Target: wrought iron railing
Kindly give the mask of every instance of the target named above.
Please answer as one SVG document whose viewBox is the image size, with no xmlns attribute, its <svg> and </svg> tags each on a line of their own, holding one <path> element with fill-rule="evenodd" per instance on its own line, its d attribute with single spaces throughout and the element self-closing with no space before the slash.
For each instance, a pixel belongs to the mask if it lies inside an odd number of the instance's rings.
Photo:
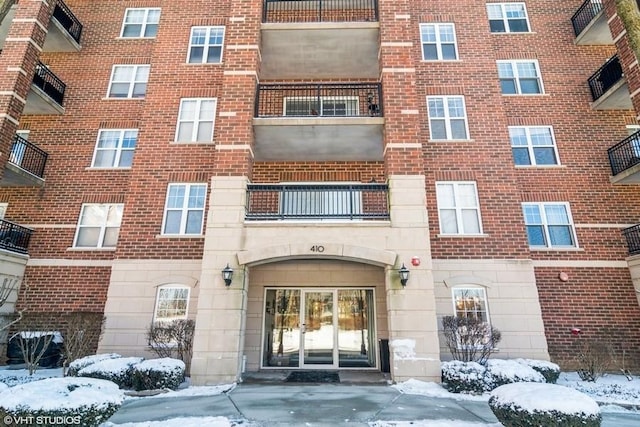
<svg viewBox="0 0 640 427">
<path fill-rule="evenodd" d="M 378 21 L 378 0 L 263 0 L 263 22 L 268 23 L 324 22 L 374 22 Z"/>
<path fill-rule="evenodd" d="M 586 0 L 574 14 L 571 19 L 574 30 L 575 35 L 578 36 L 589 24 L 598 13 L 603 9 L 603 5 L 601 0 Z"/>
<path fill-rule="evenodd" d="M 38 87 L 57 103 L 62 107 L 66 87 L 65 83 L 61 81 L 58 77 L 49 70 L 47 66 L 40 62 L 36 66 L 33 83 Z"/>
<path fill-rule="evenodd" d="M 608 155 L 611 167 L 612 173 L 614 176 L 635 165 L 640 163 L 640 130 L 608 149 Z"/>
<path fill-rule="evenodd" d="M 12 146 L 9 158 L 9 162 L 34 175 L 40 178 L 44 178 L 44 172 L 48 154 L 38 147 L 20 136 L 16 135 Z"/>
<path fill-rule="evenodd" d="M 622 230 L 622 233 L 626 239 L 630 255 L 635 255 L 640 254 L 640 224 L 626 228 Z"/>
<path fill-rule="evenodd" d="M 32 230 L 5 220 L 0 220 L 0 249 L 2 249 L 27 255 L 29 242 L 33 231 Z"/>
<path fill-rule="evenodd" d="M 351 83 L 347 84 L 259 84 L 257 90 L 254 117 L 312 117 L 316 116 L 325 117 L 367 117 L 383 115 L 382 94 L 382 87 L 380 83 Z"/>
<path fill-rule="evenodd" d="M 599 69 L 590 77 L 588 81 L 590 88 L 593 100 L 596 101 L 613 86 L 622 79 L 623 75 L 622 67 L 617 56 L 617 55 L 611 58 Z"/>
<path fill-rule="evenodd" d="M 249 184 L 247 191 L 246 220 L 323 220 L 327 219 L 342 220 L 389 220 L 388 186 L 384 184 Z"/>
<path fill-rule="evenodd" d="M 53 12 L 53 16 L 67 31 L 76 42 L 80 43 L 83 26 L 77 18 L 71 11 L 68 7 L 62 0 L 58 0 L 55 7 Z"/>
</svg>

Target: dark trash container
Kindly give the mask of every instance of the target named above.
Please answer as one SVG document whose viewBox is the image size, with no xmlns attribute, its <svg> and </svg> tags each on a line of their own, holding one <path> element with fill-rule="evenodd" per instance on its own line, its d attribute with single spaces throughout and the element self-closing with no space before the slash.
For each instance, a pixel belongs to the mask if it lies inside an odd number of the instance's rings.
<svg viewBox="0 0 640 427">
<path fill-rule="evenodd" d="M 380 364 L 381 372 L 386 373 L 390 373 L 390 364 L 389 343 L 389 339 L 379 339 Z"/>
<path fill-rule="evenodd" d="M 45 350 L 43 355 L 38 364 L 40 368 L 56 368 L 61 366 L 62 356 L 62 350 L 63 344 L 59 333 L 51 333 L 55 335 Z M 25 363 L 23 355 L 20 346 L 18 342 L 19 338 L 18 334 L 11 337 L 7 346 L 7 365 L 16 365 Z M 37 353 L 43 350 L 44 340 L 39 338 L 26 338 L 26 343 L 28 351 L 33 351 L 34 346 Z"/>
</svg>

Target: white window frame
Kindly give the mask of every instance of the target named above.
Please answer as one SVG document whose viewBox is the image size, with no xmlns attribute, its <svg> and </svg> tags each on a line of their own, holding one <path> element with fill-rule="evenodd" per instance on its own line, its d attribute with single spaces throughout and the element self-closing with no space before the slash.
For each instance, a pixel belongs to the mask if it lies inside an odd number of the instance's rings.
<svg viewBox="0 0 640 427">
<path fill-rule="evenodd" d="M 20 149 L 18 149 L 18 145 L 13 141 L 9 157 L 9 162 L 21 167 L 24 156 L 26 149 L 25 145 L 20 144 Z M 30 132 L 29 130 L 17 130 L 16 135 L 28 141 Z"/>
<path fill-rule="evenodd" d="M 153 319 L 154 322 L 169 322 L 177 320 L 183 320 L 188 318 L 190 297 L 191 297 L 191 288 L 187 286 L 178 284 L 168 284 L 157 287 L 155 306 L 154 308 Z M 185 303 L 184 313 L 178 316 L 166 317 L 159 317 L 158 312 L 160 309 L 161 298 L 161 294 L 163 290 L 173 290 L 186 291 L 187 294 L 185 299 L 174 299 L 168 301 L 184 301 Z"/>
<path fill-rule="evenodd" d="M 91 165 L 92 168 L 101 169 L 130 169 L 132 165 L 122 166 L 120 164 L 122 157 L 122 153 L 130 151 L 135 153 L 135 148 L 137 144 L 138 129 L 99 129 Z M 106 152 L 108 151 L 115 151 L 113 159 L 113 164 L 109 166 L 102 166 L 96 165 L 96 161 L 99 152 Z M 100 147 L 103 135 L 109 132 L 119 133 L 115 148 L 106 148 Z M 123 147 L 125 136 L 128 132 L 135 132 L 135 144 L 133 148 Z"/>
<path fill-rule="evenodd" d="M 202 143 L 213 142 L 213 138 L 215 126 L 215 120 L 217 109 L 217 98 L 182 98 L 180 101 L 175 137 L 175 142 L 200 142 Z M 197 140 L 201 123 L 208 123 L 211 122 L 211 133 L 206 140 Z M 192 123 L 193 125 L 191 137 L 187 140 L 183 140 L 179 139 L 181 126 L 187 123 Z M 195 116 L 196 117 L 182 118 L 184 106 L 188 102 L 196 102 L 196 108 L 194 112 Z M 211 100 L 214 104 L 212 115 L 213 116 L 205 118 L 201 117 L 202 113 L 202 106 L 204 101 L 211 102 Z"/>
<path fill-rule="evenodd" d="M 466 109 L 465 97 L 461 95 L 456 95 L 454 96 L 427 96 L 427 108 L 429 124 L 430 139 L 435 141 L 458 140 L 469 140 L 469 132 L 468 119 Z M 462 139 L 458 138 L 453 138 L 452 126 L 451 125 L 452 120 L 463 120 L 464 122 L 466 137 Z M 444 117 L 440 117 L 432 116 L 431 108 L 429 104 L 430 100 L 436 100 L 441 98 L 443 102 Z M 460 99 L 462 102 L 462 107 L 464 114 L 463 116 L 450 116 L 449 101 L 455 99 Z M 446 138 L 435 138 L 433 134 L 433 128 L 432 123 L 436 121 L 444 121 L 445 127 Z"/>
<path fill-rule="evenodd" d="M 126 8 L 121 29 L 120 36 L 121 38 L 132 39 L 142 38 L 143 39 L 152 39 L 156 37 L 159 25 L 161 8 Z M 135 26 L 140 25 L 140 31 L 138 35 L 125 35 L 125 28 L 130 25 Z M 143 12 L 142 22 L 128 22 L 129 14 L 135 12 L 139 12 Z M 153 25 L 155 25 L 156 29 L 155 33 L 149 36 L 145 35 L 148 27 Z M 157 17 L 157 22 L 149 21 L 153 17 L 152 12 L 158 12 Z"/>
<path fill-rule="evenodd" d="M 117 64 L 113 65 L 110 79 L 107 94 L 107 98 L 114 99 L 142 99 L 145 97 L 150 69 L 150 64 Z M 114 80 L 116 72 L 120 68 L 128 68 L 132 69 L 131 79 L 125 80 L 118 81 Z M 113 84 L 128 84 L 127 96 L 111 96 Z M 140 84 L 145 84 L 145 90 L 143 94 L 134 97 L 134 88 Z M 146 68 L 147 70 L 145 80 L 137 80 L 138 71 Z"/>
<path fill-rule="evenodd" d="M 114 249 L 117 244 L 117 236 L 115 245 L 104 246 L 104 242 L 107 229 L 112 229 L 117 228 L 117 234 L 119 234 L 124 206 L 123 204 L 107 203 L 83 203 L 78 219 L 73 245 L 74 248 L 87 249 L 100 249 L 105 248 Z M 79 246 L 78 243 L 81 234 L 81 230 L 88 228 L 99 228 L 98 239 L 95 246 Z M 85 211 L 92 207 L 98 207 L 104 210 L 104 221 L 97 224 L 84 224 L 83 222 Z M 120 221 L 117 225 L 109 225 L 109 215 L 112 209 L 115 209 Z"/>
<path fill-rule="evenodd" d="M 4 220 L 8 207 L 8 203 L 7 202 L 3 202 L 1 203 L 0 204 L 0 220 Z"/>
<path fill-rule="evenodd" d="M 529 244 L 529 247 L 535 249 L 571 249 L 578 248 L 578 245 L 576 231 L 571 212 L 570 205 L 568 202 L 522 202 L 523 217 L 527 234 L 527 239 L 529 242 L 529 226 L 535 226 L 542 227 L 543 233 L 543 237 L 545 241 L 545 245 L 533 245 Z M 549 229 L 550 226 L 557 226 L 568 227 L 570 232 L 570 236 L 573 242 L 573 245 L 552 245 Z M 565 224 L 560 223 L 556 224 L 550 224 L 548 220 L 545 206 L 563 206 L 569 222 Z M 541 223 L 531 223 L 527 222 L 527 215 L 524 209 L 529 206 L 536 206 L 541 219 Z"/>
<path fill-rule="evenodd" d="M 201 236 L 204 223 L 205 211 L 207 199 L 207 183 L 170 183 L 167 188 L 162 225 L 162 235 L 171 236 Z M 202 215 L 199 233 L 186 233 L 188 214 L 193 211 L 200 211 Z M 171 187 L 185 186 L 184 196 L 182 202 L 182 206 L 178 207 L 169 207 Z M 203 207 L 199 208 L 188 207 L 191 196 L 191 190 L 196 187 L 204 187 Z M 169 212 L 173 212 L 178 210 L 180 213 L 180 220 L 179 231 L 176 233 L 166 233 L 167 221 Z"/>
<path fill-rule="evenodd" d="M 474 181 L 436 181 L 436 195 L 439 223 L 440 234 L 447 236 L 469 235 L 470 236 L 483 235 L 483 228 L 480 205 L 477 187 L 477 183 Z M 459 197 L 458 187 L 462 185 L 473 185 L 475 197 L 475 206 L 462 206 Z M 441 206 L 438 194 L 438 188 L 446 185 L 452 185 L 455 203 L 455 206 Z M 448 233 L 444 232 L 442 210 L 455 210 L 456 218 L 457 233 Z M 478 232 L 469 233 L 464 230 L 464 225 L 463 210 L 475 210 L 478 224 Z"/>
<path fill-rule="evenodd" d="M 291 117 L 303 117 L 301 116 L 291 115 L 287 114 L 288 108 L 288 103 L 304 101 L 309 101 L 309 113 L 303 116 L 345 117 L 359 116 L 359 98 L 356 96 L 322 96 L 319 98 L 320 102 L 318 109 L 312 108 L 314 103 L 318 101 L 318 97 L 309 96 L 307 97 L 292 97 L 283 97 L 283 115 Z M 325 114 L 325 100 L 327 105 L 341 101 L 345 101 L 345 115 L 329 115 Z"/>
<path fill-rule="evenodd" d="M 530 161 L 530 164 L 516 164 L 514 159 L 514 163 L 516 167 L 537 166 L 544 166 L 548 167 L 553 166 L 557 166 L 561 165 L 558 153 L 554 132 L 552 126 L 510 126 L 508 127 L 510 138 L 510 142 L 512 150 L 516 148 L 522 149 L 523 148 L 527 148 Z M 556 162 L 551 164 L 542 164 L 538 165 L 535 155 L 535 148 L 552 148 Z M 531 131 L 537 129 L 543 129 L 548 130 L 551 140 L 551 144 L 543 145 L 534 145 L 531 135 Z M 513 145 L 512 130 L 521 129 L 524 130 L 527 144 L 526 146 L 522 145 Z"/>
<path fill-rule="evenodd" d="M 527 10 L 525 2 L 509 2 L 507 3 L 486 3 L 487 16 L 489 21 L 495 21 L 502 20 L 505 30 L 506 31 L 491 31 L 491 26 L 490 29 L 491 33 L 496 34 L 512 33 L 514 34 L 523 33 L 527 33 L 531 32 L 531 27 Z M 511 31 L 509 23 L 509 19 L 514 20 L 520 20 L 525 19 L 527 26 L 527 31 Z M 506 9 L 516 6 L 522 6 L 524 13 L 524 17 L 513 18 L 508 18 Z M 489 10 L 490 10 L 490 7 L 496 7 L 496 5 L 500 7 L 501 18 L 491 18 Z"/>
<path fill-rule="evenodd" d="M 194 64 L 220 64 L 223 62 L 224 46 L 225 33 L 226 31 L 225 26 L 193 26 L 190 31 L 189 43 L 187 55 L 187 63 Z M 212 48 L 220 48 L 220 57 L 218 62 L 208 62 L 209 53 Z M 203 44 L 198 43 L 194 43 L 194 32 L 197 30 L 202 30 L 205 29 L 205 40 Z M 212 30 L 222 31 L 221 38 L 221 42 L 210 44 L 209 41 Z M 201 61 L 192 61 L 192 48 L 203 48 L 202 57 Z"/>
<path fill-rule="evenodd" d="M 498 60 L 497 63 L 498 75 L 500 83 L 502 95 L 510 96 L 517 95 L 540 95 L 545 93 L 539 64 L 538 60 L 528 59 L 524 59 L 522 60 Z M 520 76 L 520 73 L 518 69 L 518 64 L 533 64 L 536 72 L 535 80 L 537 81 L 539 92 L 529 92 L 523 93 L 521 82 L 523 80 L 533 80 L 535 77 L 527 76 Z M 502 92 L 502 81 L 505 80 L 514 81 L 515 93 L 506 93 Z M 504 77 L 500 75 L 500 64 L 509 64 L 511 69 L 512 76 L 508 76 Z"/>
<path fill-rule="evenodd" d="M 486 289 L 484 287 L 467 285 L 461 285 L 452 287 L 452 298 L 453 310 L 454 316 L 459 317 L 458 313 L 459 311 L 457 305 L 458 300 L 465 296 L 464 295 L 460 295 L 461 298 L 457 298 L 457 293 L 461 293 L 471 291 L 475 292 L 480 291 L 482 299 L 484 311 L 480 310 L 484 314 L 486 318 L 484 321 L 490 324 L 490 319 L 489 308 Z M 465 317 L 468 318 L 470 311 L 465 310 Z M 472 313 L 475 313 L 473 317 L 477 319 L 477 311 L 472 311 Z"/>
<path fill-rule="evenodd" d="M 454 23 L 422 23 L 420 26 L 420 33 L 422 57 L 422 61 L 454 61 L 459 59 L 458 52 L 456 31 Z M 423 29 L 427 27 L 434 27 L 434 31 L 436 39 L 435 42 L 429 41 L 425 41 L 423 37 Z M 426 44 L 435 45 L 437 58 L 425 58 L 425 54 L 424 47 Z M 443 53 L 442 48 L 443 44 L 449 45 L 453 45 L 455 58 L 443 58 Z M 445 27 L 451 27 L 453 36 L 453 41 L 443 41 L 441 32 L 440 30 Z"/>
</svg>

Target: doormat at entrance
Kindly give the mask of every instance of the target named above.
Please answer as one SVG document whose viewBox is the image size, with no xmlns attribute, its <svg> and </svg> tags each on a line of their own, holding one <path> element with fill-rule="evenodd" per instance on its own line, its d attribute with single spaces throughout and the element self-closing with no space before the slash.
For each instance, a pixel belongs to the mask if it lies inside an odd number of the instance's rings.
<svg viewBox="0 0 640 427">
<path fill-rule="evenodd" d="M 295 382 L 318 383 L 335 383 L 340 382 L 338 372 L 324 371 L 294 371 L 289 374 L 285 380 L 285 382 Z"/>
</svg>

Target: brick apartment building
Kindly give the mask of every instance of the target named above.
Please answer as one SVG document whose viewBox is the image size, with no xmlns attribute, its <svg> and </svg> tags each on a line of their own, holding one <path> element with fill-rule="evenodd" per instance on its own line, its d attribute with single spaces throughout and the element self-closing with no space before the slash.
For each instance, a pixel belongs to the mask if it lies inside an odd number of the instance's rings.
<svg viewBox="0 0 640 427">
<path fill-rule="evenodd" d="M 190 0 L 24 0 L 2 2 L 0 69 L 0 279 L 22 281 L 22 292 L 2 309 L 26 308 L 32 312 L 103 311 L 107 320 L 98 351 L 149 356 L 145 331 L 153 320 L 196 319 L 192 377 L 196 384 L 234 381 L 245 371 L 304 368 L 390 370 L 393 380 L 440 378 L 440 361 L 449 357 L 439 331 L 443 315 L 479 316 L 503 332 L 495 357 L 548 358 L 568 367 L 573 361 L 576 339 L 609 339 L 630 364 L 640 365 L 640 191 L 640 71 L 613 0 L 444 1 L 398 0 Z M 222 272 L 227 266 L 234 274 L 225 282 Z"/>
</svg>

